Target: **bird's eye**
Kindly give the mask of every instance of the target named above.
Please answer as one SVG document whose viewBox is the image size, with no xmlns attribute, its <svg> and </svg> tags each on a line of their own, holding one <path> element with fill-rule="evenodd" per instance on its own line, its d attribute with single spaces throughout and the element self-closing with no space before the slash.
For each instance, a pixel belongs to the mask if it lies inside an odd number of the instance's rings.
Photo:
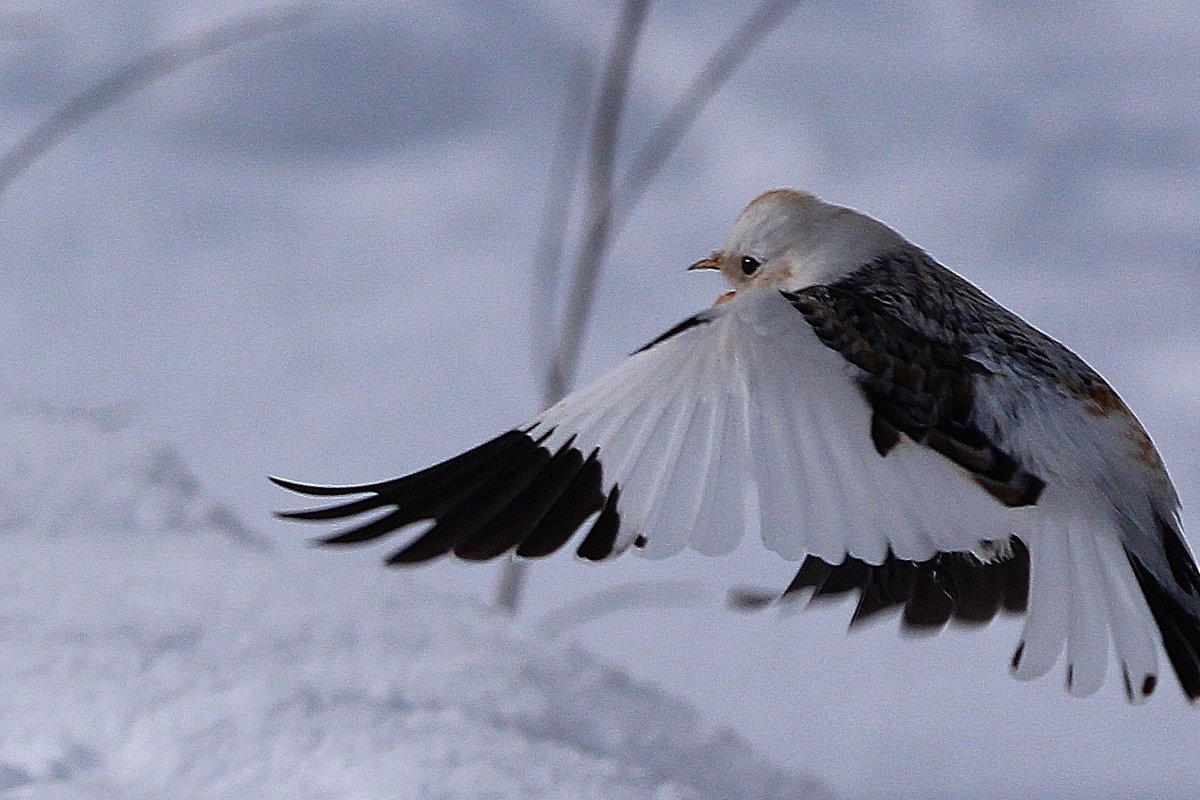
<svg viewBox="0 0 1200 800">
<path fill-rule="evenodd" d="M 743 256 L 741 259 L 741 268 L 744 274 L 748 276 L 753 275 L 761 265 L 760 261 L 750 256 Z"/>
</svg>

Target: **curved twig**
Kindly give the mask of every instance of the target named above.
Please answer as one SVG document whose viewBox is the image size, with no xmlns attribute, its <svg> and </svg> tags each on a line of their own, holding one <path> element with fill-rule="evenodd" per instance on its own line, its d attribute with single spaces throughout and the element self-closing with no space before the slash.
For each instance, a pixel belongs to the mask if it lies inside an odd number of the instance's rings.
<svg viewBox="0 0 1200 800">
<path fill-rule="evenodd" d="M 609 240 L 607 219 L 610 212 L 617 137 L 625 106 L 633 58 L 649 5 L 648 0 L 626 0 L 611 46 L 598 98 L 588 158 L 588 200 L 584 216 L 586 235 L 577 255 L 574 281 L 561 320 L 542 385 L 543 407 L 548 407 L 564 396 L 572 380 L 592 303 L 596 278 Z M 527 568 L 524 563 L 509 559 L 505 561 L 495 594 L 495 605 L 511 613 L 518 607 Z M 553 326 L 553 290 L 546 308 Z M 587 95 L 582 89 L 577 96 L 568 95 L 568 104 Z M 563 202 L 562 230 L 565 231 L 567 202 Z M 573 189 L 573 173 L 562 182 Z M 556 247 L 561 258 L 560 240 Z M 552 185 L 551 195 L 559 188 Z M 554 285 L 540 288 L 552 290 Z"/>
<path fill-rule="evenodd" d="M 700 581 L 684 580 L 680 581 L 656 581 L 630 582 L 603 589 L 570 602 L 546 615 L 537 625 L 538 631 L 547 638 L 552 638 L 594 620 L 618 613 L 653 607 L 692 608 L 705 604 L 709 599 L 709 593 Z"/>
<path fill-rule="evenodd" d="M 633 59 L 649 5 L 648 0 L 626 0 L 609 55 L 599 94 L 588 160 L 587 202 L 584 217 L 584 235 L 576 257 L 574 280 L 564 308 L 555 354 L 550 366 L 545 395 L 555 401 L 565 394 L 573 379 L 592 306 L 600 266 L 611 242 L 610 229 L 612 206 L 611 200 L 618 133 L 626 102 Z"/>
<path fill-rule="evenodd" d="M 779 25 L 802 0 L 764 0 L 751 15 L 715 52 L 669 111 L 650 139 L 637 155 L 621 184 L 613 192 L 610 172 L 607 183 L 591 182 L 594 190 L 589 199 L 589 211 L 584 220 L 585 230 L 576 266 L 576 280 L 562 320 L 559 346 L 550 373 L 556 399 L 562 396 L 573 381 L 592 306 L 601 264 L 613 240 L 632 212 L 650 182 L 654 178 L 708 103 L 766 35 Z M 593 140 L 593 151 L 603 141 L 597 135 Z M 598 190 L 602 186 L 609 190 L 602 196 Z M 611 168 L 612 153 L 604 164 Z"/>
<path fill-rule="evenodd" d="M 245 15 L 225 22 L 211 29 L 163 46 L 144 55 L 115 70 L 66 103 L 27 134 L 0 157 L 0 197 L 14 181 L 22 175 L 31 164 L 87 121 L 117 102 L 165 76 L 236 45 L 267 35 L 291 30 L 310 21 L 316 12 L 313 6 L 275 8 Z"/>
<path fill-rule="evenodd" d="M 635 157 L 613 197 L 612 236 L 616 235 L 644 193 L 646 188 L 681 142 L 707 104 L 744 62 L 762 40 L 766 38 L 804 0 L 764 0 L 746 20 L 715 52 L 708 62 L 704 65 L 671 108 Z"/>
<path fill-rule="evenodd" d="M 549 366 L 552 356 L 546 331 L 553 327 L 556 317 L 555 309 L 565 242 L 582 149 L 580 145 L 583 132 L 592 73 L 592 66 L 581 48 L 573 54 L 567 73 L 566 88 L 559 130 L 548 175 L 546 198 L 543 208 L 534 256 L 530 309 L 530 329 L 533 369 L 541 384 L 543 406 L 550 406 L 556 399 L 550 394 Z"/>
</svg>

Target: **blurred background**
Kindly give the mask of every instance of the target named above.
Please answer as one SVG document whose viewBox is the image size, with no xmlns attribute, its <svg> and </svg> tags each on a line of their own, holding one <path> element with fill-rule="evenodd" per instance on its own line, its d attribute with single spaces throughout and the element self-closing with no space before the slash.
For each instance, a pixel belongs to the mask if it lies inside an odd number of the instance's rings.
<svg viewBox="0 0 1200 800">
<path fill-rule="evenodd" d="M 530 417 L 541 397 L 531 336 L 551 336 L 544 316 L 531 315 L 534 248 L 572 63 L 602 64 L 619 11 L 615 3 L 346 2 L 316 5 L 304 25 L 251 40 L 169 73 L 93 115 L 16 175 L 0 197 L 0 400 L 16 405 L 120 413 L 123 423 L 172 444 L 205 488 L 283 559 L 302 562 L 317 586 L 326 563 L 374 576 L 385 551 L 311 552 L 303 528 L 274 522 L 268 512 L 294 503 L 264 479 L 266 474 L 334 484 L 387 478 L 440 460 Z M 701 115 L 619 234 L 605 264 L 578 377 L 584 382 L 718 295 L 719 277 L 682 271 L 719 244 L 742 205 L 768 187 L 797 186 L 882 219 L 1078 353 L 1113 383 L 1151 431 L 1178 485 L 1194 549 L 1200 503 L 1200 14 L 1191 2 L 929 2 L 806 2 L 769 33 Z M 1011 680 L 1006 669 L 1020 621 L 914 640 L 886 622 L 846 637 L 849 604 L 796 615 L 739 616 L 722 606 L 731 585 L 785 586 L 795 568 L 749 545 L 728 558 L 625 559 L 595 567 L 560 556 L 534 565 L 516 626 L 578 640 L 606 660 L 693 703 L 781 767 L 812 773 L 842 795 L 858 797 L 1193 797 L 1200 784 L 1192 758 L 1200 749 L 1200 720 L 1170 679 L 1145 707 L 1128 708 L 1114 675 L 1094 698 L 1068 698 L 1060 669 L 1029 685 Z M 0 3 L 0 142 L 10 147 L 70 100 L 136 56 L 259 8 L 254 2 L 58 1 Z M 636 56 L 616 162 L 625 167 L 685 85 L 748 12 L 744 3 L 653 2 Z M 450 593 L 490 603 L 498 566 L 441 563 L 386 576 L 427 589 L 431 605 Z M 647 607 L 590 619 L 569 609 L 636 582 L 671 589 Z"/>
</svg>

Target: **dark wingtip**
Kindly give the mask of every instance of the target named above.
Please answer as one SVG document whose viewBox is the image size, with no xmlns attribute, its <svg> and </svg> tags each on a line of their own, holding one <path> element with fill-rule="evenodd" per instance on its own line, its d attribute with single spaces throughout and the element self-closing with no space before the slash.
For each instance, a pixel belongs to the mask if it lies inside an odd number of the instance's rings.
<svg viewBox="0 0 1200 800">
<path fill-rule="evenodd" d="M 362 493 L 370 490 L 366 487 L 354 485 L 346 486 L 340 486 L 308 484 L 293 481 L 273 476 L 267 476 L 269 481 L 282 488 L 294 492 L 311 496 L 335 496 Z"/>
<path fill-rule="evenodd" d="M 1010 669 L 1015 672 L 1019 669 L 1026 645 L 1024 640 L 1021 640 L 1014 652 L 1010 661 Z"/>
<path fill-rule="evenodd" d="M 410 545 L 395 552 L 384 560 L 384 564 L 389 567 L 398 567 L 421 563 L 446 554 L 439 548 L 431 548 L 422 543 L 422 539 L 418 539 Z"/>
<path fill-rule="evenodd" d="M 280 520 L 299 521 L 316 521 L 328 519 L 327 513 L 328 509 L 309 509 L 299 511 L 281 512 L 277 511 L 273 513 L 273 517 Z"/>
<path fill-rule="evenodd" d="M 1013 537 L 1010 556 L 996 561 L 981 561 L 969 553 L 941 551 L 925 561 L 900 560 L 889 548 L 881 563 L 872 564 L 849 554 L 838 564 L 830 564 L 815 556 L 808 556 L 779 599 L 787 599 L 811 589 L 810 604 L 858 592 L 857 604 L 848 625 L 851 631 L 887 617 L 893 610 L 901 610 L 902 632 L 906 635 L 934 634 L 952 620 L 958 624 L 976 626 L 987 623 L 1000 613 L 1023 610 L 1027 604 L 1029 561 L 1028 550 Z M 1013 670 L 1019 665 L 1023 645 L 1013 655 Z M 750 609 L 761 607 L 757 602 L 737 604 Z"/>
<path fill-rule="evenodd" d="M 293 492 L 308 494 L 312 490 L 318 488 L 312 485 L 300 483 L 272 475 L 267 476 L 269 481 L 280 487 Z"/>
<path fill-rule="evenodd" d="M 615 484 L 610 491 L 602 509 L 591 529 L 579 546 L 576 552 L 579 557 L 589 561 L 601 561 L 612 554 L 620 526 L 620 514 L 618 510 L 618 504 L 621 492 L 620 484 Z"/>
<path fill-rule="evenodd" d="M 451 552 L 466 560 L 482 560 L 515 550 L 521 556 L 547 555 L 565 544 L 591 515 L 600 512 L 578 552 L 582 558 L 597 560 L 613 555 L 621 521 L 617 505 L 620 492 L 616 486 L 606 495 L 602 490 L 603 476 L 597 448 L 585 459 L 572 435 L 553 452 L 545 445 L 556 429 L 535 422 L 520 430 L 512 430 L 455 457 L 412 474 L 375 483 L 339 486 L 307 484 L 271 476 L 270 481 L 283 489 L 321 498 L 343 498 L 328 508 L 307 508 L 276 513 L 276 518 L 292 521 L 348 520 L 357 525 L 313 544 L 321 547 L 359 544 L 383 538 L 418 522 L 433 521 L 433 525 L 385 561 L 390 565 L 424 562 Z M 386 511 L 380 516 L 355 522 L 351 519 L 376 511 Z"/>
<path fill-rule="evenodd" d="M 1178 594 L 1179 590 L 1166 586 L 1138 560 L 1127 548 L 1126 555 L 1154 619 L 1169 660 L 1184 693 L 1192 704 L 1200 700 L 1200 619 L 1190 609 L 1185 608 Z M 1147 676 L 1142 693 L 1147 695 L 1154 690 L 1158 680 L 1153 676 Z"/>
<path fill-rule="evenodd" d="M 858 602 L 851 618 L 847 626 L 847 631 L 852 631 L 874 623 L 884 621 L 888 612 L 893 608 L 890 598 L 883 593 L 878 586 L 868 584 L 861 588 Z"/>
<path fill-rule="evenodd" d="M 281 519 L 304 521 L 325 521 L 347 519 L 367 512 L 374 511 L 386 505 L 395 505 L 375 494 L 370 496 L 335 505 L 288 512 L 279 512 L 275 515 Z"/>
</svg>

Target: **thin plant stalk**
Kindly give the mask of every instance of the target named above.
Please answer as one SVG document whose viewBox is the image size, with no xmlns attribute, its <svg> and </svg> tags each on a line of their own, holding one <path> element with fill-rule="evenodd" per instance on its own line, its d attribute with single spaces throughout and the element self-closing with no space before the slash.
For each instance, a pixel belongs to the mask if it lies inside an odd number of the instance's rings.
<svg viewBox="0 0 1200 800">
<path fill-rule="evenodd" d="M 798 7 L 803 0 L 763 0 L 702 67 L 637 154 L 620 184 L 614 188 L 614 165 L 619 127 L 627 99 L 634 52 L 648 9 L 648 2 L 626 1 L 609 56 L 592 135 L 589 162 L 588 201 L 584 217 L 584 231 L 575 264 L 575 276 L 559 326 L 559 333 L 543 383 L 543 408 L 563 397 L 573 383 L 592 310 L 600 270 L 611 244 L 654 179 L 710 101 L 764 39 Z M 551 172 L 552 180 L 543 221 L 538 257 L 561 256 L 569 203 L 564 201 L 574 187 L 574 175 L 559 172 L 556 166 Z M 525 578 L 525 564 L 511 559 L 505 563 L 496 594 L 496 605 L 512 613 L 518 608 Z M 535 315 L 542 309 L 549 324 L 554 325 L 553 299 L 557 286 L 557 270 L 538 260 L 535 275 Z M 568 96 L 566 115 L 575 114 L 586 93 L 582 86 Z M 530 325 L 536 338 L 537 325 Z"/>
<path fill-rule="evenodd" d="M 39 158 L 88 121 L 128 96 L 181 69 L 235 46 L 270 34 L 287 32 L 309 22 L 316 11 L 312 6 L 287 6 L 256 12 L 231 19 L 210 29 L 160 47 L 116 69 L 57 109 L 53 114 L 35 127 L 0 157 L 0 196 Z"/>
<path fill-rule="evenodd" d="M 562 114 L 548 175 L 546 199 L 543 207 L 533 262 L 530 310 L 530 333 L 533 370 L 541 385 L 543 407 L 548 407 L 559 399 L 552 396 L 548 372 L 552 356 L 549 349 L 552 339 L 545 334 L 555 321 L 555 301 L 560 281 L 565 242 L 579 169 L 588 100 L 592 78 L 592 67 L 585 53 L 579 49 L 572 58 L 568 69 Z"/>
<path fill-rule="evenodd" d="M 634 56 L 649 6 L 648 0 L 626 0 L 611 45 L 597 101 L 588 156 L 587 202 L 584 214 L 585 224 L 591 233 L 581 247 L 576 264 L 575 278 L 543 386 L 543 405 L 548 407 L 565 395 L 570 381 L 561 366 L 577 361 L 583 329 L 589 309 L 579 301 L 592 295 L 590 284 L 594 282 L 599 261 L 589 255 L 589 247 L 607 245 L 607 224 L 596 215 L 608 214 L 615 170 L 615 155 L 621 119 L 625 108 Z M 504 563 L 495 595 L 495 605 L 511 613 L 516 613 L 523 590 L 526 570 L 523 563 L 510 559 Z M 570 330 L 578 326 L 579 336 L 573 336 Z"/>
</svg>

